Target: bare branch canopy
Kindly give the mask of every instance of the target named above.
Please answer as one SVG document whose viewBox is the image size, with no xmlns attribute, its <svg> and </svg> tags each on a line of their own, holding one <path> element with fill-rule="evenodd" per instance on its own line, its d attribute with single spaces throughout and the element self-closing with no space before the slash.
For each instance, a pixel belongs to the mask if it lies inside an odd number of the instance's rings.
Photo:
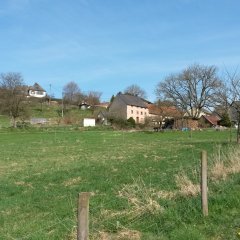
<svg viewBox="0 0 240 240">
<path fill-rule="evenodd" d="M 200 117 L 201 111 L 205 108 L 209 108 L 213 107 L 216 98 L 218 88 L 220 88 L 222 84 L 221 80 L 217 77 L 217 70 L 215 66 L 204 66 L 196 64 L 191 66 L 179 73 L 170 75 L 157 85 L 156 94 L 159 99 L 164 99 L 168 100 L 173 101 L 176 106 L 188 113 L 188 116 L 197 119 Z"/>
</svg>

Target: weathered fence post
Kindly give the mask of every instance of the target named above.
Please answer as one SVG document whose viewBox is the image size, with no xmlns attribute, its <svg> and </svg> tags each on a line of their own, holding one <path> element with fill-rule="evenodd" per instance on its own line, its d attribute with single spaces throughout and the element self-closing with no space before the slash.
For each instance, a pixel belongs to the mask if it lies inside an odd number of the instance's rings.
<svg viewBox="0 0 240 240">
<path fill-rule="evenodd" d="M 206 151 L 202 151 L 201 158 L 201 191 L 202 207 L 202 211 L 204 216 L 208 216 L 208 204 L 207 187 L 207 153 Z"/>
<path fill-rule="evenodd" d="M 77 240 L 88 240 L 89 230 L 89 201 L 90 193 L 88 192 L 83 192 L 79 194 L 78 205 L 78 211 L 77 236 Z"/>
</svg>

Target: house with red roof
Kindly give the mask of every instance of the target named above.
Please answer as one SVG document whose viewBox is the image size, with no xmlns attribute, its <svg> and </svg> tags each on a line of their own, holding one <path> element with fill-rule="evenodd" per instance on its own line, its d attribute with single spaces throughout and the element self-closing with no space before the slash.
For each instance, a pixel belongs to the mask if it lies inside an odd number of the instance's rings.
<svg viewBox="0 0 240 240">
<path fill-rule="evenodd" d="M 213 115 L 202 115 L 200 119 L 199 120 L 199 127 L 203 128 L 214 127 L 219 125 L 218 122 L 222 119 L 217 115 L 211 114 Z"/>
</svg>

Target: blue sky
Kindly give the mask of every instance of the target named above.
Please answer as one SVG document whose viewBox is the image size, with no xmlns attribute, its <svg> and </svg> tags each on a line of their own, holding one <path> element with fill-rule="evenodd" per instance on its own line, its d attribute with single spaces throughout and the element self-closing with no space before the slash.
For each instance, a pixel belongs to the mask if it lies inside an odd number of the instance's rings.
<svg viewBox="0 0 240 240">
<path fill-rule="evenodd" d="M 177 72 L 190 65 L 196 63 L 208 65 L 215 65 L 220 68 L 234 69 L 240 64 L 240 0 L 235 0 L 1 0 L 0 5 L 0 72 L 21 72 L 27 85 L 31 85 L 37 82 L 49 92 L 51 83 L 53 95 L 60 97 L 64 84 L 74 80 L 84 92 L 93 90 L 102 92 L 102 101 L 108 101 L 112 95 L 124 90 L 128 85 L 137 84 L 147 92 L 149 100 L 155 101 L 154 90 L 158 82 L 162 80 L 169 74 Z"/>
</svg>

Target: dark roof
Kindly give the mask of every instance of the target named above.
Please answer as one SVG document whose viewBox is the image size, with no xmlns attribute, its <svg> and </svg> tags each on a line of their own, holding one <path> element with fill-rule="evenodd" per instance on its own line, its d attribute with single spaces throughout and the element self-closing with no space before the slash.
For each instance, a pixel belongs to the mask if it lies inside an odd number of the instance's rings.
<svg viewBox="0 0 240 240">
<path fill-rule="evenodd" d="M 85 102 L 82 102 L 78 105 L 81 106 L 91 106 L 91 105 L 84 101 Z"/>
<path fill-rule="evenodd" d="M 99 111 L 97 114 L 97 116 L 102 115 L 104 117 L 108 117 L 109 116 L 109 112 L 108 111 L 104 109 L 104 110 Z"/>
<path fill-rule="evenodd" d="M 45 93 L 45 90 L 37 83 L 36 82 L 33 86 L 29 87 L 29 90 L 40 91 L 44 91 Z"/>
<path fill-rule="evenodd" d="M 147 101 L 146 101 L 139 97 L 128 94 L 123 94 L 119 93 L 116 97 L 121 99 L 126 105 L 136 106 L 138 107 L 147 108 Z"/>
</svg>

